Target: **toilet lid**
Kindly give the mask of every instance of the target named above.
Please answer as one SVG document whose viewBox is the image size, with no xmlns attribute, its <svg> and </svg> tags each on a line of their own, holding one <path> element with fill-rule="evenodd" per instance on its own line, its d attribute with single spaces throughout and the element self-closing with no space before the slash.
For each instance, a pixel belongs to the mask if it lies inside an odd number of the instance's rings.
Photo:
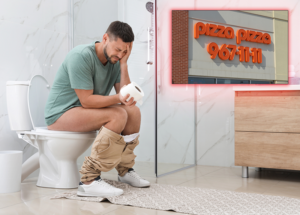
<svg viewBox="0 0 300 215">
<path fill-rule="evenodd" d="M 45 107 L 50 90 L 50 87 L 48 83 L 44 77 L 40 75 L 36 75 L 34 76 L 33 76 L 29 83 L 27 99 L 28 99 L 28 105 L 31 121 L 34 128 L 39 127 L 45 127 L 47 126 L 45 121 L 44 112 Z"/>
</svg>

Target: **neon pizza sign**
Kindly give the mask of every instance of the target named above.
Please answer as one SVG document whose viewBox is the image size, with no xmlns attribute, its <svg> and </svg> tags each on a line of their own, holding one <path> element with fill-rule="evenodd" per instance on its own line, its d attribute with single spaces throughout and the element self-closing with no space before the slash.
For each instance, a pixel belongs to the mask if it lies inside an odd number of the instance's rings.
<svg viewBox="0 0 300 215">
<path fill-rule="evenodd" d="M 217 54 L 221 60 L 234 60 L 235 55 L 239 55 L 239 62 L 249 62 L 252 56 L 252 63 L 262 63 L 262 50 L 259 48 L 251 48 L 242 46 L 238 46 L 230 44 L 228 45 L 222 44 L 220 49 L 216 43 L 212 42 L 207 45 L 207 52 L 211 55 L 211 59 L 215 59 Z M 201 22 L 197 22 L 194 26 L 194 38 L 197 39 L 199 38 L 199 35 L 204 35 L 223 38 L 232 39 L 234 38 L 234 31 L 231 27 L 227 27 L 220 25 L 211 24 L 209 23 L 205 24 Z M 271 44 L 271 37 L 268 33 L 264 33 L 255 31 L 240 29 L 236 33 L 236 43 L 239 44 L 244 40 L 245 41 L 257 43 L 267 44 L 267 45 Z M 232 49 L 230 53 L 228 49 Z"/>
</svg>

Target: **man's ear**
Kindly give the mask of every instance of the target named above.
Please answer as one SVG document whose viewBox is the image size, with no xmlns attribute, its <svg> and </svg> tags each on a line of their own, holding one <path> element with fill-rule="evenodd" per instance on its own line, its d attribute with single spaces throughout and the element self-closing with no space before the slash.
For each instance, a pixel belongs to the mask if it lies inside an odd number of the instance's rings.
<svg viewBox="0 0 300 215">
<path fill-rule="evenodd" d="M 107 40 L 109 40 L 109 37 L 107 33 L 106 32 L 103 36 L 103 40 L 106 44 Z"/>
</svg>

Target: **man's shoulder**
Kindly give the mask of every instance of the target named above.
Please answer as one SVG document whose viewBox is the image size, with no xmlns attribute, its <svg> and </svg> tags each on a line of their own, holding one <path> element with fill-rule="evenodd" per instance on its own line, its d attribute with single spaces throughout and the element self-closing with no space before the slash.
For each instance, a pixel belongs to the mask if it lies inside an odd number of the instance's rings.
<svg viewBox="0 0 300 215">
<path fill-rule="evenodd" d="M 84 59 L 89 61 L 93 59 L 92 47 L 91 44 L 81 44 L 83 45 L 79 45 L 75 47 L 68 53 L 68 57 L 70 58 L 71 56 L 71 58 L 75 55 L 80 56 Z"/>
</svg>

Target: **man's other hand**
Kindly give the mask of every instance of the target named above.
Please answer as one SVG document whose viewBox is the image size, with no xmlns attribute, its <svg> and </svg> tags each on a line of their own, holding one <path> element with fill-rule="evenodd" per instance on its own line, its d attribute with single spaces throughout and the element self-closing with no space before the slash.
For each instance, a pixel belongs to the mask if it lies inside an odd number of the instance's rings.
<svg viewBox="0 0 300 215">
<path fill-rule="evenodd" d="M 128 61 L 129 56 L 131 53 L 131 52 L 133 45 L 133 41 L 129 44 L 131 45 L 127 45 L 127 52 L 120 60 L 120 65 L 125 64 L 127 64 L 127 59 Z"/>
</svg>

